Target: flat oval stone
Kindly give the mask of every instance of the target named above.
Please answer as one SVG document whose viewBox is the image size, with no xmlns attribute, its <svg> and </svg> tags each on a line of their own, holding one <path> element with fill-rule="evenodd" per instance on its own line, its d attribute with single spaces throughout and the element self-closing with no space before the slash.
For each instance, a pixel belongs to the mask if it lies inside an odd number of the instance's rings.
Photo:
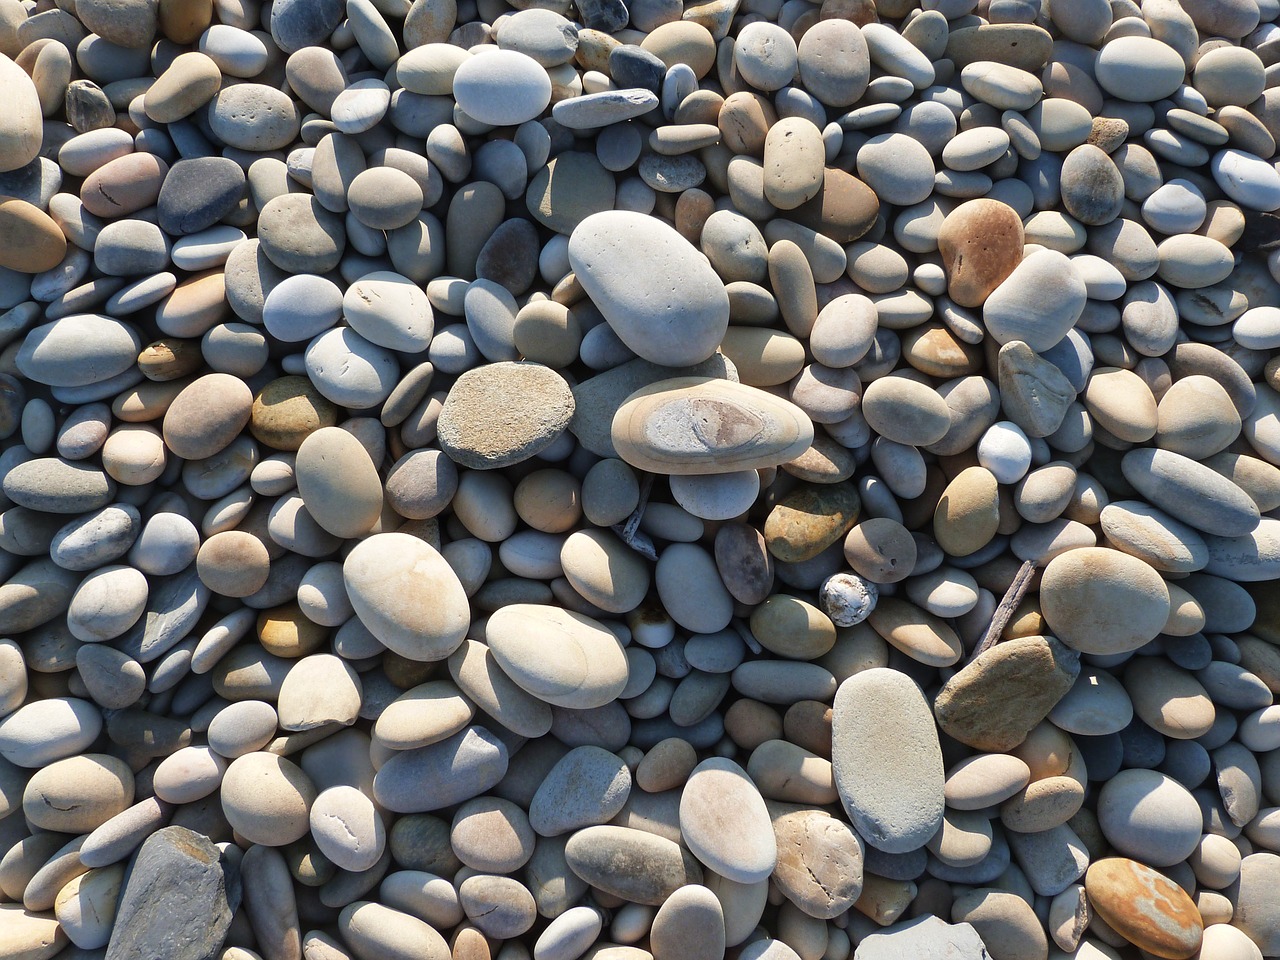
<svg viewBox="0 0 1280 960">
<path fill-rule="evenodd" d="M 377 469 L 363 445 L 352 433 L 337 427 L 322 427 L 305 438 L 297 451 L 295 470 L 298 491 L 313 519 L 328 532 L 344 538 L 355 538 L 367 533 L 379 519 L 383 504 L 383 491 Z"/>
<path fill-rule="evenodd" d="M 783 562 L 798 563 L 811 559 L 845 536 L 858 520 L 861 504 L 855 486 L 849 483 L 802 486 L 782 497 L 769 513 L 765 521 L 763 531 L 770 553 Z"/>
<path fill-rule="evenodd" d="M 592 886 L 630 902 L 656 906 L 662 904 L 679 888 L 688 883 L 702 883 L 702 872 L 695 860 L 674 841 L 642 830 L 612 825 L 598 825 L 579 830 L 570 837 L 564 849 L 565 859 L 573 873 Z"/>
<path fill-rule="evenodd" d="M 1106 43 L 1098 54 L 1095 72 L 1098 83 L 1106 92 L 1122 100 L 1151 103 L 1172 95 L 1185 80 L 1186 67 L 1178 53 L 1170 46 L 1156 39 L 1140 36 L 1120 36 Z"/>
<path fill-rule="evenodd" d="M 1161 632 L 1168 619 L 1170 608 L 1169 592 L 1161 576 L 1142 560 L 1119 551 L 1098 547 L 1085 547 L 1067 551 L 1053 558 L 1044 569 L 1040 590 L 1040 605 L 1045 619 L 1057 637 L 1070 647 L 1081 652 L 1103 655 L 1125 653 L 1144 645 Z"/>
<path fill-rule="evenodd" d="M 823 920 L 833 919 L 857 901 L 863 889 L 865 851 L 863 841 L 848 824 L 822 810 L 771 802 L 768 806 L 778 850 L 778 864 L 772 878 L 784 895 L 808 916 Z"/>
<path fill-rule="evenodd" d="M 378 771 L 373 780 L 373 799 L 388 810 L 399 813 L 427 812 L 455 805 L 488 791 L 500 781 L 507 772 L 508 756 L 505 744 L 484 727 L 470 726 L 449 738 L 421 748 L 394 752 Z"/>
<path fill-rule="evenodd" d="M 691 243 L 661 220 L 631 211 L 606 211 L 588 216 L 572 231 L 567 254 L 578 281 L 622 341 L 641 357 L 666 366 L 683 366 L 701 362 L 712 355 L 726 332 L 729 316 L 729 298 L 719 277 Z"/>
<path fill-rule="evenodd" d="M 751 884 L 767 879 L 776 865 L 777 853 L 769 815 L 759 791 L 743 769 L 730 760 L 713 756 L 695 767 L 684 787 L 680 803 L 680 827 L 683 840 L 697 858 L 712 871 L 737 883 Z"/>
<path fill-rule="evenodd" d="M 553 705 L 578 710 L 600 707 L 614 700 L 626 684 L 628 673 L 626 656 L 615 634 L 591 618 L 561 608 L 536 604 L 518 603 L 502 607 L 491 616 L 486 626 L 486 640 L 498 664 L 519 686 L 534 696 Z"/>
<path fill-rule="evenodd" d="M 944 770 L 937 730 L 929 705 L 918 685 L 903 673 L 878 666 L 849 677 L 838 688 L 834 702 L 832 724 L 832 756 L 836 785 L 845 809 L 858 833 L 872 846 L 887 853 L 905 853 L 923 847 L 942 825 Z"/>
<path fill-rule="evenodd" d="M 947 293 L 957 304 L 967 307 L 981 306 L 987 298 L 1013 271 L 1022 260 L 1024 238 L 1022 221 L 1014 210 L 1003 202 L 992 199 L 975 199 L 961 204 L 947 215 L 937 236 L 938 250 L 948 277 Z"/>
<path fill-rule="evenodd" d="M 1093 862 L 1085 876 L 1085 888 L 1092 906 L 1109 926 L 1130 942 L 1156 956 L 1185 959 L 1195 955 L 1200 946 L 1203 933 L 1203 922 L 1194 902 L 1176 883 L 1144 864 L 1122 857 L 1110 857 Z"/>
<path fill-rule="evenodd" d="M 234 829 L 252 842 L 272 846 L 281 846 L 299 839 L 309 830 L 309 809 L 316 796 L 315 786 L 301 768 L 288 759 L 264 752 L 252 752 L 237 758 L 228 766 L 224 775 L 220 794 L 222 810 Z"/>
<path fill-rule="evenodd" d="M 613 444 L 621 458 L 636 468 L 658 473 L 691 475 L 720 473 L 779 465 L 800 456 L 813 442 L 813 424 L 797 406 L 763 391 L 745 385 L 707 377 L 682 377 L 656 382 L 633 393 L 614 415 L 611 434 Z"/>
<path fill-rule="evenodd" d="M 230 445 L 248 423 L 252 412 L 253 395 L 247 384 L 237 377 L 223 373 L 210 373 L 191 382 L 174 398 L 164 415 L 163 430 L 165 444 L 177 456 L 187 460 L 202 460 L 218 453 Z"/>
<path fill-rule="evenodd" d="M 1120 462 L 1124 478 L 1149 501 L 1176 515 L 1178 519 L 1205 533 L 1222 537 L 1248 536 L 1258 525 L 1260 517 L 1255 503 L 1231 480 L 1208 467 L 1173 451 L 1144 448 L 1128 451 Z"/>
<path fill-rule="evenodd" d="M 343 566 L 343 579 L 350 601 L 361 622 L 388 648 L 411 660 L 430 661 L 446 659 L 462 642 L 470 625 L 470 611 L 467 596 L 456 573 L 436 550 L 425 541 L 403 533 L 380 533 L 364 539 L 348 554 Z"/>
<path fill-rule="evenodd" d="M 542 837 L 553 837 L 586 827 L 610 822 L 622 809 L 632 789 L 631 775 L 624 762 L 615 754 L 598 746 L 583 745 L 575 747 L 557 761 L 538 786 L 529 805 L 529 825 Z"/>
<path fill-rule="evenodd" d="M 541 364 L 525 361 L 491 363 L 463 373 L 450 389 L 438 419 L 437 428 L 440 447 L 455 463 L 475 469 L 496 469 L 524 461 L 544 450 L 558 439 L 568 426 L 575 409 L 574 397 L 567 382 L 553 370 Z"/>
<path fill-rule="evenodd" d="M 1176 573 L 1187 573 L 1202 569 L 1209 563 L 1208 549 L 1204 539 L 1195 529 L 1143 501 L 1119 500 L 1109 504 L 1101 510 L 1100 521 L 1104 535 L 1114 548 L 1138 557 L 1158 570 Z"/>
<path fill-rule="evenodd" d="M 1117 851 L 1154 867 L 1168 867 L 1181 862 L 1198 846 L 1201 837 L 1202 821 L 1198 803 L 1189 791 L 1175 780 L 1154 770 L 1128 769 L 1119 772 L 1104 784 L 1098 796 L 1098 821 L 1103 834 Z"/>
<path fill-rule="evenodd" d="M 22 374 L 37 382 L 56 387 L 78 387 L 106 381 L 132 368 L 142 347 L 137 332 L 121 321 L 99 314 L 74 314 L 37 327 L 27 333 L 17 354 L 16 364 Z"/>
<path fill-rule="evenodd" d="M 338 928 L 357 956 L 386 958 L 390 960 L 406 960 L 410 957 L 426 960 L 448 960 L 451 954 L 448 943 L 435 928 L 420 918 L 375 902 L 357 901 L 344 907 L 338 917 Z"/>
<path fill-rule="evenodd" d="M 935 699 L 934 711 L 941 729 L 950 736 L 981 751 L 1004 752 L 1018 746 L 1070 690 L 1079 670 L 1079 656 L 1053 637 L 1021 637 L 998 643 L 972 660 L 946 682 Z"/>
<path fill-rule="evenodd" d="M 650 944 L 655 958 L 661 957 L 665 960 L 693 960 L 705 951 L 710 956 L 722 955 L 724 948 L 725 936 L 724 910 L 716 895 L 708 888 L 698 884 L 688 884 L 676 890 L 659 909 L 654 917 L 650 935 Z"/>
<path fill-rule="evenodd" d="M 68 461 L 54 456 L 29 460 L 14 466 L 3 476 L 3 490 L 6 497 L 22 507 L 54 514 L 77 514 L 104 507 L 114 499 L 117 486 L 110 477 L 90 462 Z"/>
<path fill-rule="evenodd" d="M 464 113 L 483 123 L 498 126 L 513 126 L 538 117 L 551 101 L 552 85 L 545 69 L 532 57 L 514 50 L 495 50 L 471 57 L 458 66 L 453 78 L 453 94 Z"/>
<path fill-rule="evenodd" d="M 951 426 L 951 415 L 945 400 L 929 385 L 906 376 L 892 374 L 872 381 L 864 388 L 861 409 L 868 424 L 885 439 L 911 446 L 925 446 L 943 440 Z"/>
<path fill-rule="evenodd" d="M 178 236 L 196 233 L 219 222 L 236 207 L 244 191 L 246 178 L 243 169 L 236 163 L 224 157 L 199 157 L 177 161 L 168 171 L 156 202 L 158 222 L 168 234 Z"/>
<path fill-rule="evenodd" d="M 67 252 L 67 240 L 57 222 L 37 206 L 23 199 L 9 198 L 0 201 L 0 229 L 8 241 L 0 252 L 0 267 L 26 274 L 35 274 L 56 268 L 63 260 Z M 26 75 L 19 68 L 19 75 L 26 79 Z M 4 144 L 0 141 L 0 153 Z M 91 215 L 84 211 L 86 217 Z"/>
</svg>

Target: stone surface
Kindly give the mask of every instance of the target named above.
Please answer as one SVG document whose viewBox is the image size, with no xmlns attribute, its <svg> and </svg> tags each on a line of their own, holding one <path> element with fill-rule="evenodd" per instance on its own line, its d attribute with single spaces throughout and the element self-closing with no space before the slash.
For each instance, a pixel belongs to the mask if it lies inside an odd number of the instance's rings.
<svg viewBox="0 0 1280 960">
<path fill-rule="evenodd" d="M 1190 897 L 1171 880 L 1144 864 L 1121 857 L 1111 857 L 1095 861 L 1086 873 L 1085 886 L 1091 905 L 1108 924 L 1130 942 L 1158 956 L 1184 960 L 1195 955 L 1202 940 L 1203 924 L 1200 914 Z"/>
<path fill-rule="evenodd" d="M 410 659 L 429 661 L 445 659 L 462 643 L 470 622 L 470 611 L 465 592 L 455 572 L 429 543 L 402 533 L 382 533 L 367 538 L 348 554 L 343 566 L 344 583 L 357 617 L 384 645 Z"/>
<path fill-rule="evenodd" d="M 463 374 L 451 389 L 440 413 L 437 429 L 441 448 L 459 465 L 476 469 L 497 469 L 521 462 L 536 455 L 558 439 L 568 426 L 574 412 L 575 401 L 567 382 L 547 366 L 530 362 L 489 364 Z"/>
<path fill-rule="evenodd" d="M 727 759 L 711 758 L 695 767 L 683 789 L 680 805 L 680 825 L 682 838 L 696 857 L 711 871 L 737 883 L 751 884 L 764 880 L 773 872 L 778 857 L 765 803 L 754 783 L 738 765 Z"/>
<path fill-rule="evenodd" d="M 1061 642 L 1083 653 L 1123 653 L 1136 649 L 1151 640 L 1162 630 L 1169 615 L 1169 592 L 1158 573 L 1139 558 L 1104 548 L 1088 547 L 1064 552 L 1051 560 L 1044 570 L 1040 590 L 1040 604 L 1047 622 Z"/>
<path fill-rule="evenodd" d="M 238 885 L 229 877 L 218 850 L 208 838 L 178 825 L 159 830 L 146 840 L 139 851 L 122 894 L 106 956 L 114 960 L 159 954 L 177 960 L 211 960 L 220 954 L 238 899 Z"/>
<path fill-rule="evenodd" d="M 778 465 L 806 451 L 813 440 L 813 424 L 796 405 L 746 385 L 704 377 L 681 377 L 652 384 L 631 394 L 612 419 L 612 443 L 623 460 L 639 469 L 672 474 L 708 474 Z"/>
<path fill-rule="evenodd" d="M 832 754 L 836 784 L 842 802 L 857 832 L 872 846 L 889 853 L 904 853 L 922 847 L 942 823 L 944 769 L 934 720 L 920 688 L 906 675 L 880 666 L 857 674 L 842 682 L 833 706 Z"/>
<path fill-rule="evenodd" d="M 569 261 L 579 282 L 622 341 L 642 358 L 668 366 L 683 366 L 707 360 L 725 334 L 729 317 L 729 302 L 722 283 L 688 241 L 659 221 L 628 211 L 608 211 L 586 218 L 573 230 L 568 249 Z"/>
<path fill-rule="evenodd" d="M 1080 669 L 1078 654 L 1052 637 L 1023 637 L 999 643 L 978 656 L 949 679 L 935 698 L 934 711 L 941 729 L 950 736 L 979 750 L 1001 752 L 1017 746 L 1069 691 Z"/>
</svg>

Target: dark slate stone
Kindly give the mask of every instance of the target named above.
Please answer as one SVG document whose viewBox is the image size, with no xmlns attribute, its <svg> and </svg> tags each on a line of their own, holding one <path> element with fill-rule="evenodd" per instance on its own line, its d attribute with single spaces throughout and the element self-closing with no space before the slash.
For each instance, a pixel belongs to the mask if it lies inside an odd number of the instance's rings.
<svg viewBox="0 0 1280 960">
<path fill-rule="evenodd" d="M 285 53 L 291 53 L 307 46 L 323 44 L 340 23 L 345 15 L 345 0 L 276 0 L 272 7 L 270 21 L 270 32 L 278 47 Z"/>
<path fill-rule="evenodd" d="M 578 0 L 577 6 L 583 25 L 588 28 L 610 33 L 620 30 L 627 26 L 630 18 L 629 10 L 623 0 Z"/>
<path fill-rule="evenodd" d="M 539 243 L 537 229 L 530 221 L 523 219 L 510 219 L 499 225 L 481 249 L 477 258 L 476 275 L 478 279 L 487 279 L 499 284 L 518 297 L 530 288 L 537 274 Z"/>
<path fill-rule="evenodd" d="M 1199 787 L 1208 777 L 1211 771 L 1212 762 L 1208 751 L 1199 743 L 1193 740 L 1175 740 L 1171 739 L 1166 742 L 1165 757 L 1157 769 L 1176 780 L 1189 790 Z"/>
<path fill-rule="evenodd" d="M 244 192 L 246 177 L 241 167 L 230 159 L 212 156 L 180 160 L 169 169 L 157 200 L 158 223 L 166 233 L 176 236 L 194 233 L 212 226 L 235 209 Z"/>
<path fill-rule="evenodd" d="M 104 960 L 210 960 L 219 955 L 232 920 L 233 904 L 228 901 L 228 884 L 218 848 L 206 837 L 176 825 L 155 832 L 143 844 L 131 865 Z"/>
<path fill-rule="evenodd" d="M 610 75 L 619 89 L 642 88 L 659 95 L 666 71 L 665 63 L 654 54 L 637 45 L 625 44 L 614 48 L 609 55 Z"/>
<path fill-rule="evenodd" d="M 1120 771 L 1124 758 L 1124 743 L 1119 733 L 1113 733 L 1099 736 L 1072 735 L 1072 739 L 1076 743 L 1085 759 L 1087 772 L 1091 781 L 1104 782 Z"/>
<path fill-rule="evenodd" d="M 1188 637 L 1165 637 L 1161 639 L 1165 654 L 1171 662 L 1184 669 L 1194 671 L 1204 669 L 1213 659 L 1213 652 L 1209 640 L 1202 634 L 1198 633 Z"/>
<path fill-rule="evenodd" d="M 1165 737 L 1135 717 L 1129 725 L 1119 733 L 1123 746 L 1123 768 L 1154 769 L 1163 762 L 1165 755 Z"/>
</svg>

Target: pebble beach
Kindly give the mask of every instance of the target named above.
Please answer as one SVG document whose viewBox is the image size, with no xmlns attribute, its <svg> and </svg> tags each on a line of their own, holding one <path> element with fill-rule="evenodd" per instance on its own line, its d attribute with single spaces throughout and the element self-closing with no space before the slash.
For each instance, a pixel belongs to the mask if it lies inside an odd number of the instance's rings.
<svg viewBox="0 0 1280 960">
<path fill-rule="evenodd" d="M 1280 934 L 1280 0 L 0 0 L 0 960 L 1278 960 Z"/>
</svg>

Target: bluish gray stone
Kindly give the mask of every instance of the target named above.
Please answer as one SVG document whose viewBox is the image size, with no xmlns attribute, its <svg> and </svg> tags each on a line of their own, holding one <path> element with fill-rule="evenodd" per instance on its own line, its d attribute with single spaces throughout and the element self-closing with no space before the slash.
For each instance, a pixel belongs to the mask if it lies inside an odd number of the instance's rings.
<svg viewBox="0 0 1280 960">
<path fill-rule="evenodd" d="M 218 849 L 208 838 L 183 827 L 171 826 L 156 832 L 144 842 L 130 870 L 106 953 L 106 960 L 134 960 L 163 957 L 167 960 L 210 960 L 220 954 L 230 923 L 237 895 L 228 896 L 228 883 Z"/>
</svg>

